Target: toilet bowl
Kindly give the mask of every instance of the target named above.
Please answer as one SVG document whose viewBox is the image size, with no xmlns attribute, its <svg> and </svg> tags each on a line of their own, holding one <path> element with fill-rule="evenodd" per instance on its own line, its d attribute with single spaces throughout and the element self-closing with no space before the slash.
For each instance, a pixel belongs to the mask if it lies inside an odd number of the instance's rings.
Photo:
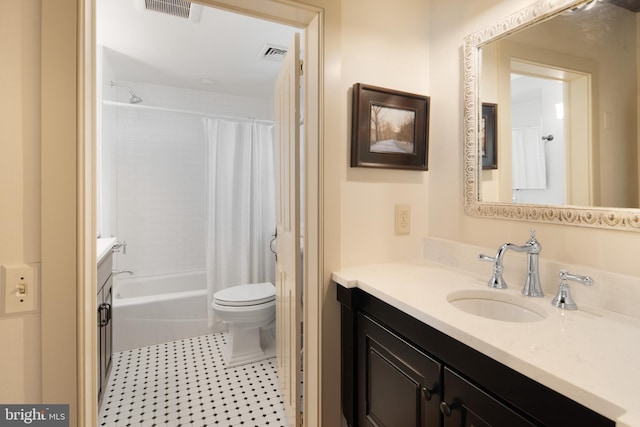
<svg viewBox="0 0 640 427">
<path fill-rule="evenodd" d="M 217 317 L 228 326 L 229 330 L 222 352 L 225 363 L 229 367 L 255 362 L 275 356 L 275 339 L 274 335 L 275 319 L 275 288 L 273 284 L 266 282 L 263 283 L 240 285 L 227 288 L 215 293 L 211 306 Z"/>
</svg>

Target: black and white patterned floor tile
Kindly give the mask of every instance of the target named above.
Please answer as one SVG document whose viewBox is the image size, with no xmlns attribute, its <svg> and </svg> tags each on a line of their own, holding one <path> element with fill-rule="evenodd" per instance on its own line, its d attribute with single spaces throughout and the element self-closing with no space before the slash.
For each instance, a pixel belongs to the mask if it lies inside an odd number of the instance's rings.
<svg viewBox="0 0 640 427">
<path fill-rule="evenodd" d="M 286 418 L 277 380 L 275 358 L 232 368 L 225 368 L 221 351 L 226 335 L 221 333 L 166 343 L 113 354 L 112 369 L 99 414 L 98 426 L 120 427 L 125 426 L 193 426 L 287 427 Z"/>
</svg>

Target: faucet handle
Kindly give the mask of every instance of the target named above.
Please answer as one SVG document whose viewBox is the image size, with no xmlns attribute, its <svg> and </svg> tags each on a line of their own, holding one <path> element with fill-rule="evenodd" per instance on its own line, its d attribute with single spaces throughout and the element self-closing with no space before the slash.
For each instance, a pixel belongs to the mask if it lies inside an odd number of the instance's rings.
<svg viewBox="0 0 640 427">
<path fill-rule="evenodd" d="M 587 286 L 591 286 L 594 284 L 594 280 L 589 276 L 584 276 L 572 274 L 568 272 L 565 270 L 560 270 L 560 276 L 562 280 L 570 280 L 582 283 Z"/>
<path fill-rule="evenodd" d="M 484 254 L 479 254 L 478 257 L 479 260 L 487 262 L 493 262 L 493 273 L 487 285 L 491 288 L 504 289 L 508 287 L 506 282 L 502 276 L 503 269 L 502 264 L 499 260 L 498 256 L 494 257 L 489 256 Z"/>
<path fill-rule="evenodd" d="M 556 296 L 551 303 L 553 306 L 568 310 L 576 310 L 578 307 L 571 295 L 569 286 L 567 282 L 569 280 L 578 282 L 591 287 L 594 283 L 594 281 L 591 277 L 572 274 L 564 270 L 560 270 L 560 274 L 561 282 Z"/>
<path fill-rule="evenodd" d="M 487 262 L 495 262 L 496 258 L 497 257 L 493 257 L 483 254 L 479 254 L 478 257 L 479 260 Z"/>
</svg>

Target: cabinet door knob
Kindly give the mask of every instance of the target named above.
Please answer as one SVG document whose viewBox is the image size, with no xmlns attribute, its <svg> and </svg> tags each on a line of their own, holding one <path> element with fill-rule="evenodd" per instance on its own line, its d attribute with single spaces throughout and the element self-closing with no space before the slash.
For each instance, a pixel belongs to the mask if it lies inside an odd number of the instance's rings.
<svg viewBox="0 0 640 427">
<path fill-rule="evenodd" d="M 451 416 L 452 411 L 450 406 L 445 402 L 443 400 L 440 405 L 440 410 L 442 414 L 448 417 Z"/>
<path fill-rule="evenodd" d="M 423 395 L 425 400 L 429 401 L 431 400 L 434 393 L 437 393 L 438 389 L 438 388 L 437 384 L 433 389 L 428 389 L 427 387 L 423 387 L 422 390 Z"/>
</svg>

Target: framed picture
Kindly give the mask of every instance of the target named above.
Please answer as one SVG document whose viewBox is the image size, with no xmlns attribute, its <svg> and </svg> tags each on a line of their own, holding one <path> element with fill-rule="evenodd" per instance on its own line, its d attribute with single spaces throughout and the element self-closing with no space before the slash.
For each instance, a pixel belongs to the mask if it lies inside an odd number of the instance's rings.
<svg viewBox="0 0 640 427">
<path fill-rule="evenodd" d="M 358 83 L 353 86 L 351 163 L 351 167 L 370 167 L 421 170 L 427 170 L 428 159 L 429 97 L 366 85 Z"/>
<path fill-rule="evenodd" d="M 480 146 L 482 158 L 482 169 L 497 169 L 497 104 L 487 103 L 482 103 L 482 113 L 480 127 Z"/>
</svg>

